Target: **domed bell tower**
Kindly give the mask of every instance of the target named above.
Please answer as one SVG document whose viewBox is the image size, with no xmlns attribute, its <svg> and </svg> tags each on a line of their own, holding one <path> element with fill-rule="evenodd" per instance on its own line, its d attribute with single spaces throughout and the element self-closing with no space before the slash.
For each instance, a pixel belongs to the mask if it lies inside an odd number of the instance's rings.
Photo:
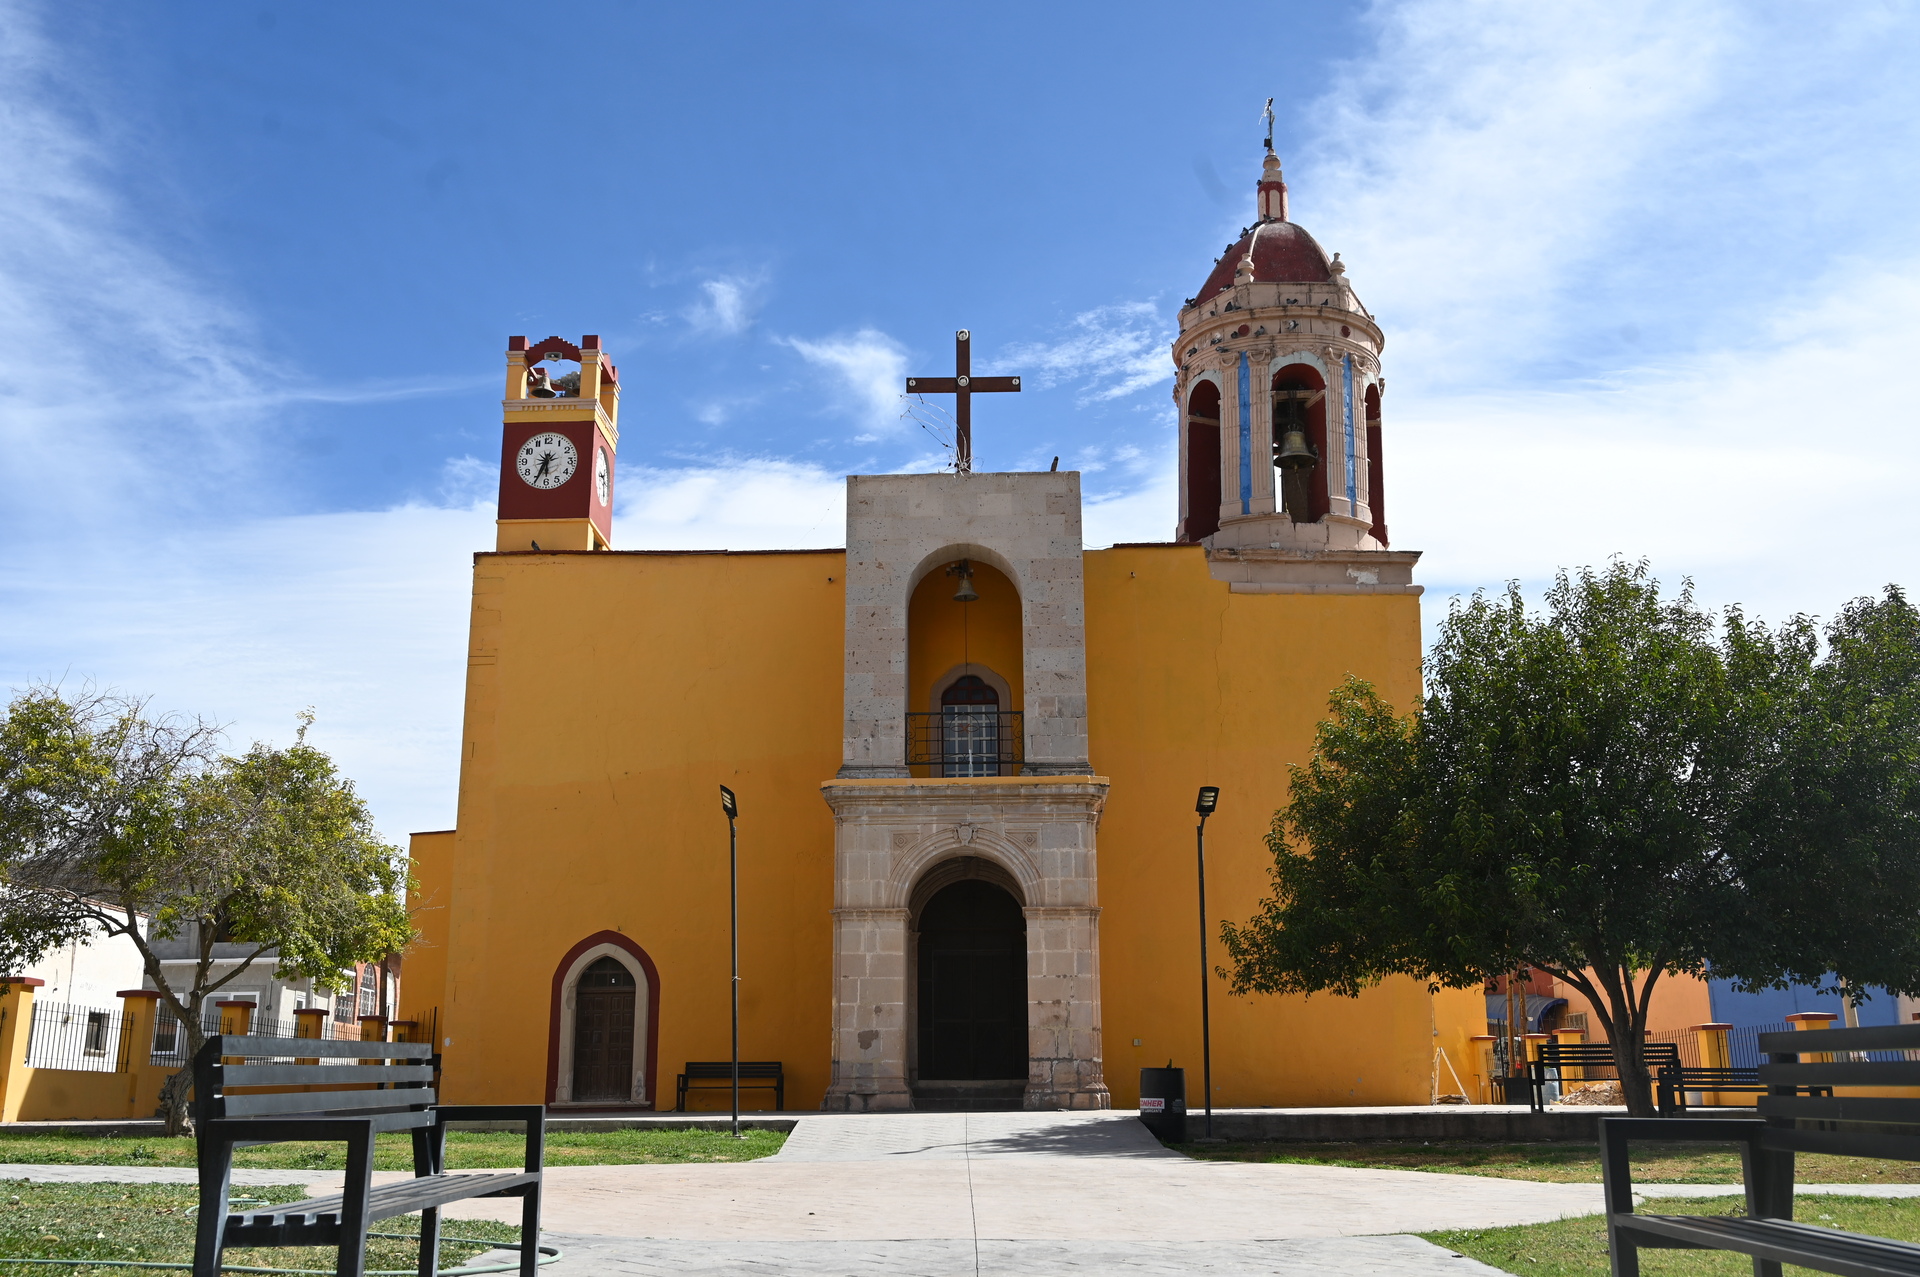
<svg viewBox="0 0 1920 1277">
<path fill-rule="evenodd" d="M 598 336 L 587 335 L 576 345 L 553 335 L 531 346 L 523 335 L 509 338 L 496 544 L 498 551 L 586 551 L 610 549 L 619 390 L 617 370 L 601 349 Z"/>
<path fill-rule="evenodd" d="M 1179 412 L 1180 506 L 1176 540 L 1205 544 L 1216 576 L 1269 592 L 1374 592 L 1379 589 L 1411 589 L 1411 565 L 1419 555 L 1389 552 L 1383 481 L 1381 425 L 1383 332 L 1356 296 L 1338 254 L 1329 257 L 1305 229 L 1289 220 L 1287 187 L 1270 138 L 1256 192 L 1257 218 L 1219 258 L 1201 290 L 1182 307 L 1173 357 L 1178 370 L 1174 393 Z"/>
</svg>

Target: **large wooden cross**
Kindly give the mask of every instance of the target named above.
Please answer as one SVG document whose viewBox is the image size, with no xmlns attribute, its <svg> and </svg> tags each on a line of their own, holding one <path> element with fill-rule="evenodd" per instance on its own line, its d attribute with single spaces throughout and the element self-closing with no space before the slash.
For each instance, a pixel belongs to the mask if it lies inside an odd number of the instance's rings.
<svg viewBox="0 0 1920 1277">
<path fill-rule="evenodd" d="M 955 433 L 956 469 L 958 473 L 970 473 L 972 460 L 971 439 L 970 398 L 973 393 L 996 392 L 1017 392 L 1021 389 L 1019 377 L 975 377 L 970 372 L 970 330 L 958 330 L 956 334 L 956 375 L 951 377 L 911 377 L 906 379 L 906 391 L 911 394 L 952 393 L 956 395 Z"/>
</svg>

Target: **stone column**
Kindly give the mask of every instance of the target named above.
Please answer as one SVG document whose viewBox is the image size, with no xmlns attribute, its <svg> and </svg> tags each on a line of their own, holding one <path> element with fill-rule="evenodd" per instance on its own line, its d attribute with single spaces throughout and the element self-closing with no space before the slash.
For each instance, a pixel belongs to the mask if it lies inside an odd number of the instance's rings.
<svg viewBox="0 0 1920 1277">
<path fill-rule="evenodd" d="M 834 981 L 833 1074 L 822 1108 L 834 1111 L 903 1110 L 913 1108 L 907 1073 L 906 974 L 907 908 L 853 908 L 834 909 Z"/>
<path fill-rule="evenodd" d="M 1027 922 L 1029 1022 L 1029 1080 L 1022 1107 L 1031 1110 L 1110 1108 L 1110 1096 L 1103 1077 L 1098 956 L 1098 908 L 1029 907 L 1023 911 Z"/>
</svg>

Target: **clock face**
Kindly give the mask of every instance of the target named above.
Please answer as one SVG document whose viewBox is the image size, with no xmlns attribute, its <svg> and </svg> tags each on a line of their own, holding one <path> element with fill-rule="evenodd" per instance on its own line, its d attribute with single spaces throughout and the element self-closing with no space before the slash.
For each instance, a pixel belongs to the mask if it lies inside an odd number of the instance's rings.
<svg viewBox="0 0 1920 1277">
<path fill-rule="evenodd" d="M 610 504 L 610 465 L 608 456 L 604 447 L 596 447 L 596 467 L 595 474 L 597 493 L 600 504 L 605 505 Z"/>
<path fill-rule="evenodd" d="M 562 434 L 544 433 L 529 438 L 522 446 L 516 458 L 516 470 L 524 482 L 538 489 L 555 489 L 569 480 L 575 472 L 578 462 L 577 450 L 573 442 Z"/>
</svg>

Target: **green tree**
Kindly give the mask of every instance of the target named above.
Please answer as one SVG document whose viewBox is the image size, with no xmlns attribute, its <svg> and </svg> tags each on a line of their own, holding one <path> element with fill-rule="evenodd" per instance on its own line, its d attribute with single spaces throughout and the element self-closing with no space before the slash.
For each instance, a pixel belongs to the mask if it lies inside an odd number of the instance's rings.
<svg viewBox="0 0 1920 1277">
<path fill-rule="evenodd" d="M 183 1028 L 191 1052 L 203 1045 L 202 1009 L 206 1001 L 259 962 L 271 962 L 280 978 L 307 977 L 342 988 L 354 963 L 378 960 L 408 944 L 414 935 L 404 905 L 404 854 L 379 840 L 364 804 L 327 755 L 307 742 L 308 714 L 288 749 L 256 744 L 238 757 L 220 753 L 220 733 L 204 721 L 149 717 L 139 701 L 91 692 L 68 698 L 52 687 L 35 687 L 14 697 L 0 726 L 0 961 L 17 970 L 60 944 L 91 935 L 124 936 L 140 950 L 148 977 Z M 188 1070 L 181 1070 L 162 1092 L 170 1132 L 185 1127 Z M 169 975 L 155 952 L 154 941 L 187 938 L 194 961 Z M 251 952 L 216 978 L 215 941 L 251 945 Z"/>
<path fill-rule="evenodd" d="M 1273 890 L 1254 919 L 1223 928 L 1235 992 L 1354 993 L 1390 974 L 1461 989 L 1533 965 L 1554 974 L 1589 998 L 1612 1044 L 1630 1111 L 1653 1110 L 1641 1044 L 1658 981 L 1674 973 L 1727 975 L 1753 987 L 1839 978 L 1858 997 L 1871 984 L 1910 994 L 1920 988 L 1920 694 L 1920 624 L 1899 591 L 1851 605 L 1830 629 L 1823 655 L 1816 627 L 1801 617 L 1772 632 L 1731 610 L 1719 621 L 1693 604 L 1690 588 L 1665 599 L 1643 563 L 1561 575 L 1547 594 L 1545 615 L 1530 615 L 1517 587 L 1453 607 L 1430 654 L 1422 710 L 1402 716 L 1357 678 L 1336 690 L 1307 765 L 1292 768 L 1289 805 L 1275 816 Z"/>
</svg>

